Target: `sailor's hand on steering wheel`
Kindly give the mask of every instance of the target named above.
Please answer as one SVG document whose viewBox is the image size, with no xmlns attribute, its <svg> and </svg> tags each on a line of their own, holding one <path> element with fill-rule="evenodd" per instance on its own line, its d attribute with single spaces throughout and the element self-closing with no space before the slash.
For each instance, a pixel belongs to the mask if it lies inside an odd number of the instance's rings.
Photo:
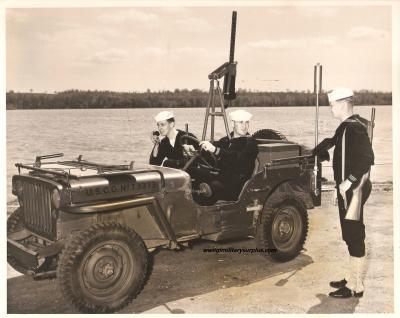
<svg viewBox="0 0 400 318">
<path fill-rule="evenodd" d="M 208 152 L 213 153 L 215 152 L 216 148 L 211 142 L 207 141 L 201 141 L 199 144 L 200 148 Z"/>
<path fill-rule="evenodd" d="M 214 169 L 217 167 L 217 159 L 213 152 L 209 152 L 209 156 L 208 153 L 205 159 L 204 156 L 204 151 L 202 155 L 202 150 L 206 150 L 205 149 L 200 147 L 200 152 L 199 150 L 195 150 L 195 152 L 193 156 L 185 165 L 182 169 L 183 171 L 187 171 L 190 166 L 194 163 L 198 161 L 202 162 L 206 167 Z M 179 142 L 185 150 L 185 145 L 187 145 L 185 142 L 188 140 L 194 142 L 194 147 L 193 145 L 189 145 L 188 150 L 194 149 L 197 144 L 205 143 L 204 142 L 200 142 L 198 139 L 193 136 L 187 135 L 182 135 L 179 140 Z M 209 150 L 212 147 L 206 146 Z M 214 147 L 211 143 L 207 142 L 208 143 L 212 146 Z"/>
<path fill-rule="evenodd" d="M 183 144 L 182 147 L 183 147 L 184 155 L 188 157 L 191 157 L 195 155 L 196 154 L 196 150 L 193 145 Z"/>
</svg>

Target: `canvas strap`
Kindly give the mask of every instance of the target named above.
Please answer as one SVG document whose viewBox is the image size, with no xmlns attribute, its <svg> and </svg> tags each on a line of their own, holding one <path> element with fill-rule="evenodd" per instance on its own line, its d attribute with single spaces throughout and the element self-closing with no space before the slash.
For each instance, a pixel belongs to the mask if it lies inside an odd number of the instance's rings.
<svg viewBox="0 0 400 318">
<path fill-rule="evenodd" d="M 346 134 L 347 127 L 346 127 L 343 132 L 342 143 L 342 163 L 342 183 L 345 179 L 345 156 Z M 343 197 L 344 203 L 344 208 L 347 209 L 347 201 L 346 196 Z"/>
</svg>

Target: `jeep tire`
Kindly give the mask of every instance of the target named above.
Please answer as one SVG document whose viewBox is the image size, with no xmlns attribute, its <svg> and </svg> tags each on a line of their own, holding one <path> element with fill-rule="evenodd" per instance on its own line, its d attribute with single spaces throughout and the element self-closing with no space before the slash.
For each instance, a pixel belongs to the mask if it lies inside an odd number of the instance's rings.
<svg viewBox="0 0 400 318">
<path fill-rule="evenodd" d="M 257 226 L 256 239 L 257 248 L 265 250 L 261 255 L 270 256 L 275 260 L 281 262 L 289 261 L 297 256 L 302 250 L 307 236 L 308 228 L 308 217 L 306 209 L 295 202 L 291 201 L 286 201 L 275 207 L 271 207 L 265 206 L 260 217 L 260 220 Z"/>
<path fill-rule="evenodd" d="M 81 311 L 88 313 L 105 313 L 118 311 L 132 301 L 140 292 L 144 284 L 148 268 L 148 253 L 143 241 L 135 231 L 118 223 L 110 222 L 96 224 L 72 237 L 66 245 L 59 259 L 57 275 L 63 295 L 67 298 Z"/>
<path fill-rule="evenodd" d="M 18 208 L 8 217 L 7 222 L 7 236 L 12 233 L 20 231 L 24 229 L 22 218 L 22 212 L 21 208 Z M 7 261 L 12 268 L 19 272 L 23 274 L 28 274 L 28 268 L 25 267 L 11 255 L 7 252 Z"/>
<path fill-rule="evenodd" d="M 253 133 L 252 137 L 256 138 L 257 139 L 265 139 L 282 140 L 286 141 L 287 139 L 283 134 L 278 131 L 271 129 L 261 129 Z"/>
<path fill-rule="evenodd" d="M 11 213 L 7 220 L 7 231 L 8 235 L 10 233 L 16 232 L 23 229 L 24 227 L 22 221 L 22 213 L 21 208 L 17 208 L 14 212 Z"/>
<path fill-rule="evenodd" d="M 256 138 L 257 139 L 268 139 L 277 140 L 288 141 L 285 135 L 278 131 L 271 129 L 261 129 L 253 133 L 252 137 Z M 300 148 L 300 155 L 306 155 L 311 153 L 311 149 L 302 144 L 299 144 Z"/>
</svg>

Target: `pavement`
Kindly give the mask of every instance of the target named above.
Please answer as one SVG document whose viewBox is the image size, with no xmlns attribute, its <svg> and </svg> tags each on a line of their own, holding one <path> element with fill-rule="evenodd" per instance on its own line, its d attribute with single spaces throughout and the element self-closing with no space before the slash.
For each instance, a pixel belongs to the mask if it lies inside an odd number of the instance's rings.
<svg viewBox="0 0 400 318">
<path fill-rule="evenodd" d="M 369 313 L 392 313 L 394 309 L 393 278 L 393 192 L 379 190 L 372 193 L 365 209 L 365 218 L 367 237 L 367 256 L 369 263 L 365 284 L 364 297 L 341 300 L 329 298 L 328 293 L 332 290 L 329 286 L 330 279 L 343 279 L 346 268 L 348 256 L 347 249 L 341 238 L 337 207 L 333 206 L 329 196 L 324 194 L 322 206 L 309 211 L 310 227 L 304 251 L 294 260 L 284 263 L 279 263 L 257 254 L 217 253 L 203 253 L 204 248 L 217 247 L 254 248 L 254 241 L 250 239 L 218 243 L 202 241 L 189 248 L 177 252 L 162 250 L 153 255 L 152 273 L 140 295 L 119 313 L 149 313 L 153 314 L 170 313 Z M 55 279 L 36 281 L 30 277 L 20 276 L 9 268 L 7 303 L 8 313 L 77 313 L 76 309 L 63 299 Z"/>
</svg>

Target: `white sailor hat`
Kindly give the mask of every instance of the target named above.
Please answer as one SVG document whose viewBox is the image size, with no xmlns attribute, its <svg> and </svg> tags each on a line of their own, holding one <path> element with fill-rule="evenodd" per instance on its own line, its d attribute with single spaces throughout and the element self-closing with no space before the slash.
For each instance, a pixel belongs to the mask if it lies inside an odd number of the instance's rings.
<svg viewBox="0 0 400 318">
<path fill-rule="evenodd" d="M 240 110 L 236 110 L 230 113 L 229 116 L 232 121 L 249 121 L 252 117 L 253 115 L 250 113 L 244 110 L 238 109 Z"/>
<path fill-rule="evenodd" d="M 329 102 L 340 100 L 346 98 L 351 97 L 354 95 L 352 90 L 348 88 L 337 88 L 328 93 L 328 98 Z"/>
<path fill-rule="evenodd" d="M 174 117 L 174 114 L 172 112 L 168 111 L 161 111 L 161 112 L 157 114 L 154 118 L 155 121 L 158 122 L 170 119 Z"/>
</svg>

